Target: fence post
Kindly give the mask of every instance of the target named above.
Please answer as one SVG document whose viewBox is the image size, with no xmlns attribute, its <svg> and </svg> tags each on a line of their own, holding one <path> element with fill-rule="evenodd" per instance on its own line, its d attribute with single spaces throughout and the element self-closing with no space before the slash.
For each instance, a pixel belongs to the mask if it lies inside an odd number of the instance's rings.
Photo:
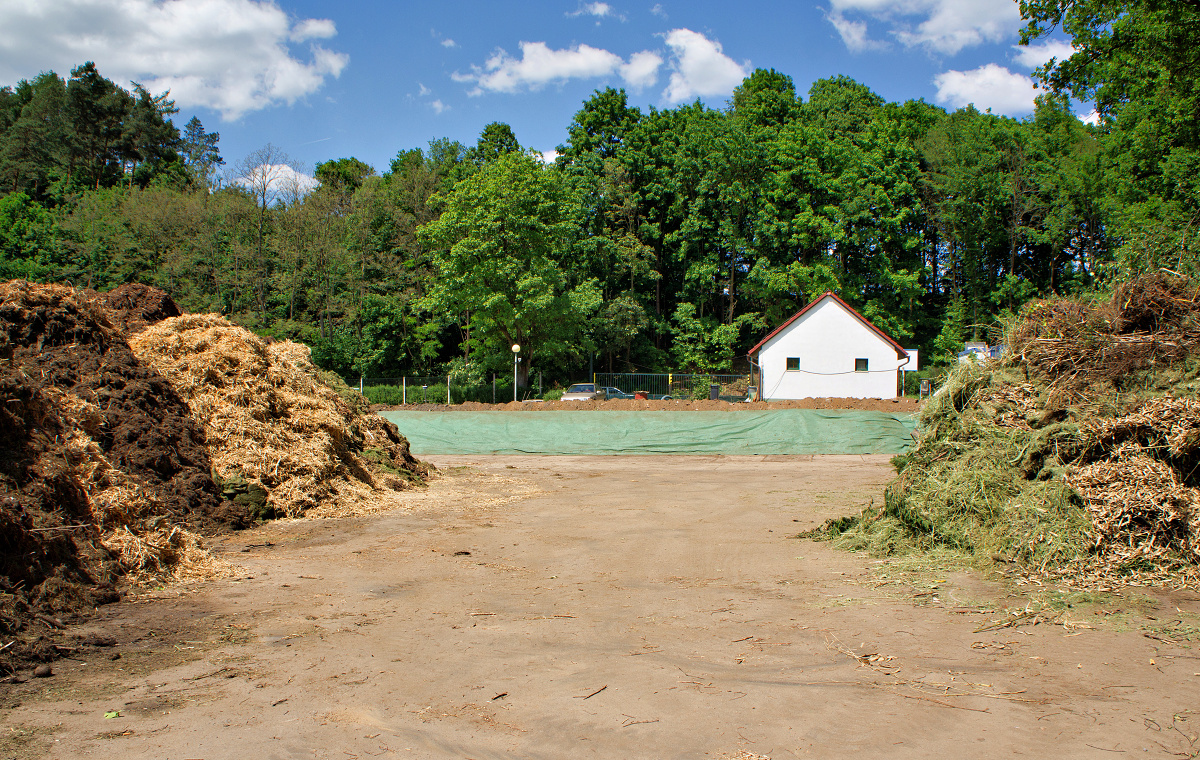
<svg viewBox="0 0 1200 760">
<path fill-rule="evenodd" d="M 447 406 L 452 404 L 451 398 L 450 381 L 450 376 L 448 373 L 447 380 Z"/>
<path fill-rule="evenodd" d="M 543 372 L 539 371 L 538 378 L 538 387 L 539 391 L 538 395 L 541 396 L 543 395 L 542 386 L 542 373 Z"/>
<path fill-rule="evenodd" d="M 360 396 L 363 392 L 363 378 L 360 374 L 360 379 L 359 390 Z"/>
<path fill-rule="evenodd" d="M 406 392 L 406 376 L 402 376 L 402 405 L 407 405 Z"/>
<path fill-rule="evenodd" d="M 493 404 L 497 403 L 496 402 L 496 375 L 497 374 L 493 373 Z"/>
</svg>

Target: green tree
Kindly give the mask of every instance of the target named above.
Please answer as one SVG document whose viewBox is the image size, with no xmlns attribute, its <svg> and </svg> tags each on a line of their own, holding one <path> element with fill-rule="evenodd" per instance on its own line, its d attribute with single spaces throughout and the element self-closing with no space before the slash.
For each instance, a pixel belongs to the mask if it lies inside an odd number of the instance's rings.
<svg viewBox="0 0 1200 760">
<path fill-rule="evenodd" d="M 508 153 L 519 152 L 521 148 L 510 126 L 502 122 L 492 122 L 484 127 L 475 147 L 471 150 L 471 158 L 478 165 L 486 164 Z"/>
<path fill-rule="evenodd" d="M 220 136 L 218 132 L 207 132 L 199 118 L 194 116 L 187 122 L 180 139 L 180 152 L 185 164 L 191 172 L 195 182 L 203 189 L 212 186 L 216 168 L 225 164 L 217 148 Z"/>
<path fill-rule="evenodd" d="M 35 281 L 53 281 L 61 275 L 62 252 L 55 233 L 53 217 L 46 209 L 22 193 L 12 193 L 0 198 L 0 279 L 23 279 Z"/>
<path fill-rule="evenodd" d="M 1118 241 L 1121 260 L 1129 270 L 1166 266 L 1200 272 L 1200 248 L 1195 231 L 1200 223 L 1200 43 L 1200 6 L 1196 2 L 1163 0 L 1022 0 L 1019 7 L 1028 23 L 1022 33 L 1022 42 L 1028 44 L 1059 28 L 1071 35 L 1075 52 L 1063 60 L 1052 60 L 1034 74 L 1050 90 L 1093 103 L 1103 122 L 1107 160 L 1105 205 Z"/>
<path fill-rule="evenodd" d="M 451 314 L 466 310 L 470 311 L 471 343 L 490 353 L 494 362 L 501 366 L 512 343 L 521 345 L 523 355 L 533 359 L 522 364 L 518 384 L 526 387 L 529 369 L 533 362 L 561 361 L 577 356 L 585 341 L 586 320 L 599 307 L 600 295 L 593 281 L 572 282 L 568 256 L 578 231 L 577 204 L 560 176 L 528 155 L 512 151 L 497 158 L 460 183 L 445 197 L 443 214 L 420 229 L 421 239 L 433 250 L 436 275 L 427 299 L 433 310 Z"/>
<path fill-rule="evenodd" d="M 335 193 L 348 200 L 363 184 L 367 178 L 377 175 L 375 169 L 369 165 L 355 158 L 351 157 L 316 164 L 314 175 L 324 189 Z"/>
</svg>

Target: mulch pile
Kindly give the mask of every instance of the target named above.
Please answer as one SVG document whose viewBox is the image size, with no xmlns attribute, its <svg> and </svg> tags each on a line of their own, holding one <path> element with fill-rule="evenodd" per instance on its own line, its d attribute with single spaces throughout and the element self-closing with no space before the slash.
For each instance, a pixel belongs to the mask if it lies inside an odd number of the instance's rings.
<svg viewBox="0 0 1200 760">
<path fill-rule="evenodd" d="M 269 477 L 251 465 L 240 469 L 227 463 L 233 431 L 214 430 L 208 417 L 222 415 L 222 405 L 211 403 L 197 414 L 196 404 L 207 393 L 242 393 L 248 404 L 262 397 L 273 415 L 261 416 L 251 436 L 274 437 L 291 451 L 292 460 L 271 462 L 276 473 L 286 473 L 307 455 L 319 460 L 330 447 L 340 459 L 337 467 L 312 466 L 302 485 L 337 501 L 343 480 L 354 481 L 354 499 L 421 481 L 428 471 L 407 453 L 407 441 L 382 419 L 356 412 L 332 390 L 317 381 L 305 347 L 289 343 L 271 345 L 272 360 L 262 365 L 265 343 L 219 317 L 188 317 L 160 290 L 131 284 L 106 294 L 16 281 L 0 285 L 0 670 L 11 672 L 23 661 L 51 659 L 63 650 L 62 627 L 87 616 L 97 605 L 117 600 L 119 583 L 207 578 L 226 570 L 204 550 L 201 536 L 248 526 L 269 513 L 244 496 L 257 489 L 278 513 L 299 514 L 309 505 L 283 475 Z M 228 351 L 184 383 L 130 346 L 155 344 L 149 333 L 164 321 L 204 320 L 214 341 L 231 334 L 243 341 L 223 344 Z M 288 420 L 287 409 L 336 407 L 337 413 L 298 428 Z M 248 364 L 262 372 L 256 377 L 228 370 L 244 346 L 249 346 Z M 187 365 L 186 350 L 201 349 L 191 345 L 174 359 Z"/>
<path fill-rule="evenodd" d="M 1121 284 L 1105 302 L 1054 299 L 1029 303 L 1006 334 L 1009 350 L 1005 360 L 958 368 L 922 410 L 919 441 L 913 451 L 897 460 L 899 476 L 888 489 L 885 507 L 831 523 L 826 528 L 850 545 L 888 553 L 943 545 L 1018 568 L 1027 575 L 1095 586 L 1126 584 L 1200 585 L 1200 313 L 1200 284 L 1164 271 Z"/>
<path fill-rule="evenodd" d="M 261 501 L 248 500 L 260 517 L 299 516 L 320 506 L 324 515 L 355 512 L 355 504 L 373 498 L 380 489 L 401 490 L 411 481 L 420 481 L 426 473 L 394 426 L 375 414 L 361 415 L 331 387 L 319 381 L 307 347 L 290 341 L 270 343 L 216 315 L 183 315 L 159 322 L 130 339 L 133 350 L 143 362 L 167 378 L 188 403 L 196 419 L 203 421 L 215 472 L 223 484 L 240 483 L 262 495 Z"/>
</svg>

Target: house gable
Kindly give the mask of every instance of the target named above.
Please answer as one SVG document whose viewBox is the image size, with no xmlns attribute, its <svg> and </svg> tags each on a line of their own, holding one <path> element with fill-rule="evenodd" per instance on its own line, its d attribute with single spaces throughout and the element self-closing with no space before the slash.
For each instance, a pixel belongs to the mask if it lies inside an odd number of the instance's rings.
<svg viewBox="0 0 1200 760">
<path fill-rule="evenodd" d="M 907 358 L 907 353 L 896 341 L 870 322 L 843 300 L 831 291 L 826 291 L 823 295 L 808 304 L 793 315 L 749 350 L 748 354 L 752 356 L 757 353 L 770 341 L 787 330 L 794 323 L 827 299 L 831 299 L 839 305 L 851 316 L 895 350 L 898 359 Z"/>
</svg>

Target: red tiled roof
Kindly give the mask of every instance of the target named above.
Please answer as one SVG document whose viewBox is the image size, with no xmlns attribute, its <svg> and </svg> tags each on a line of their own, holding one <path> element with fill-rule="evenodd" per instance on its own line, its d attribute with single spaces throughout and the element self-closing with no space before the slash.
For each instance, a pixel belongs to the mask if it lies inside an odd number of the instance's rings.
<svg viewBox="0 0 1200 760">
<path fill-rule="evenodd" d="M 898 358 L 907 358 L 908 354 L 898 343 L 860 314 L 832 291 L 828 291 L 808 304 L 770 333 L 749 350 L 748 354 L 753 355 L 769 341 L 804 314 L 826 298 L 833 298 L 851 314 L 865 326 L 875 333 L 896 350 Z"/>
</svg>

